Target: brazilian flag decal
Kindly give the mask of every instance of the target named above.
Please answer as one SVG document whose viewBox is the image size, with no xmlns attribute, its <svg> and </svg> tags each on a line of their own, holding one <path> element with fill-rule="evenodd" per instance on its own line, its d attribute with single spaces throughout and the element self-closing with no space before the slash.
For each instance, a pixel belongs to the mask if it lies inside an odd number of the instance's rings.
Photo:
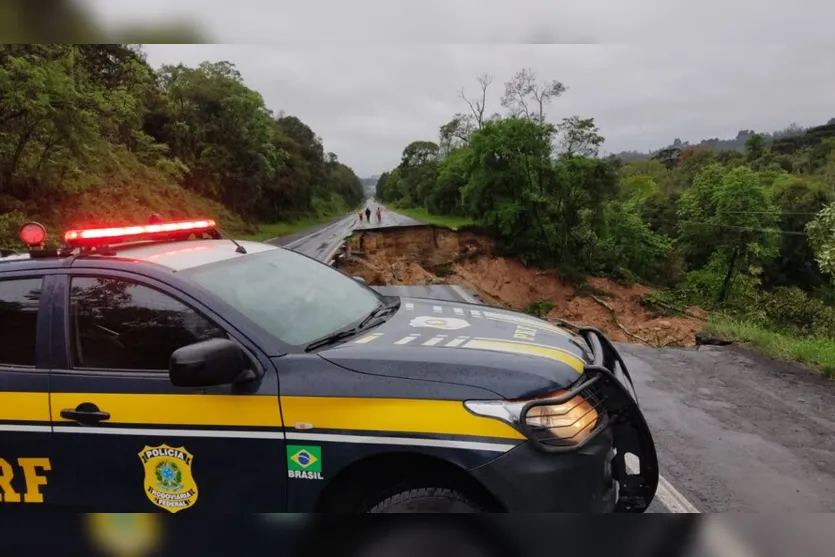
<svg viewBox="0 0 835 557">
<path fill-rule="evenodd" d="M 287 445 L 287 465 L 290 478 L 299 479 L 323 479 L 321 474 L 322 470 L 322 460 L 321 447 L 313 446 Z"/>
</svg>

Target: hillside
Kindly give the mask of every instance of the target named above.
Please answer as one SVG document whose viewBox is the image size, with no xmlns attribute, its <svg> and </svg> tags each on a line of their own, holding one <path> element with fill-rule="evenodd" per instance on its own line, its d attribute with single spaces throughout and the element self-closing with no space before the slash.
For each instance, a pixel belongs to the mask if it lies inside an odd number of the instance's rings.
<svg viewBox="0 0 835 557">
<path fill-rule="evenodd" d="M 194 68 L 181 65 L 150 68 L 138 46 L 114 44 L 70 45 L 0 45 L 0 246 L 17 248 L 16 231 L 23 220 L 40 220 L 56 238 L 64 227 L 89 225 L 128 224 L 156 213 L 170 219 L 202 215 L 217 218 L 226 230 L 237 235 L 255 231 L 260 222 L 274 222 L 345 213 L 366 196 L 359 178 L 331 152 L 326 155 L 314 130 L 294 116 L 274 116 L 259 93 L 247 87 L 235 66 L 227 62 L 205 62 Z"/>
<path fill-rule="evenodd" d="M 691 143 L 677 138 L 669 145 L 645 153 L 636 151 L 623 151 L 611 155 L 626 162 L 630 162 L 654 158 L 664 151 L 670 149 L 682 150 L 688 148 L 704 149 L 716 152 L 729 151 L 744 152 L 746 143 L 753 135 L 761 135 L 767 146 L 773 143 L 784 144 L 793 144 L 792 138 L 809 134 L 820 133 L 813 131 L 835 125 L 835 117 L 828 121 L 826 125 L 807 128 L 801 127 L 794 123 L 781 130 L 759 133 L 752 130 L 740 130 L 734 138 L 723 139 L 717 138 L 710 138 L 701 140 L 697 143 Z"/>
</svg>

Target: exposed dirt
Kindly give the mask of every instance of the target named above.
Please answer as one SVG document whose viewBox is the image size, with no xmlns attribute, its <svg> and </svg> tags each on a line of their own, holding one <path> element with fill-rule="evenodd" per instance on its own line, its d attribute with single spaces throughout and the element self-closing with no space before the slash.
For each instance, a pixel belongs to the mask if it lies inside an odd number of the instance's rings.
<svg viewBox="0 0 835 557">
<path fill-rule="evenodd" d="M 637 342 L 654 346 L 693 346 L 701 324 L 698 319 L 685 317 L 654 316 L 642 305 L 642 296 L 652 289 L 639 284 L 623 285 L 604 278 L 590 277 L 583 289 L 579 290 L 558 277 L 556 272 L 526 266 L 517 259 L 493 255 L 493 243 L 489 238 L 470 231 L 459 232 L 430 226 L 420 226 L 355 232 L 346 245 L 346 256 L 336 264 L 346 274 L 363 277 L 371 286 L 405 285 L 459 284 L 475 291 L 486 303 L 522 311 L 536 309 L 551 318 L 559 318 L 603 329 L 614 341 Z M 701 316 L 700 308 L 691 308 L 690 314 Z"/>
</svg>

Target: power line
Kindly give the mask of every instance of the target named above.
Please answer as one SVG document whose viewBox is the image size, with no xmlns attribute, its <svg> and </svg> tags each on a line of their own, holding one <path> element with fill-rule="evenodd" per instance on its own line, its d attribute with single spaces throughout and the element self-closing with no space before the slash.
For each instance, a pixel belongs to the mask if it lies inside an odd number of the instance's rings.
<svg viewBox="0 0 835 557">
<path fill-rule="evenodd" d="M 684 224 L 698 226 L 711 226 L 748 231 L 772 233 L 784 235 L 806 236 L 806 232 L 796 231 L 786 231 L 779 229 L 769 229 L 737 226 L 717 223 L 690 221 L 664 221 L 668 224 L 672 223 L 679 224 Z"/>
<path fill-rule="evenodd" d="M 722 214 L 764 214 L 787 215 L 817 215 L 819 212 L 800 212 L 778 211 L 726 211 Z"/>
</svg>

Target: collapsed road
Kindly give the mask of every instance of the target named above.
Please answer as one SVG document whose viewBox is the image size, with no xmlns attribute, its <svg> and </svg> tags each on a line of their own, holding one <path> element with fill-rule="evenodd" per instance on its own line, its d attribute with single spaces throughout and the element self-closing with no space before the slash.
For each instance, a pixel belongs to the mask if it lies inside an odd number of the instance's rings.
<svg viewBox="0 0 835 557">
<path fill-rule="evenodd" d="M 383 208 L 373 200 L 368 200 L 362 208 L 363 220 L 359 221 L 359 213 L 353 213 L 323 225 L 319 225 L 295 234 L 269 240 L 267 243 L 284 247 L 323 261 L 330 263 L 337 251 L 341 248 L 344 241 L 355 229 L 370 229 L 380 227 L 406 226 L 420 224 L 418 221 Z M 371 214 L 371 222 L 366 221 L 364 213 L 367 207 Z M 382 209 L 380 222 L 376 218 L 376 210 L 379 205 Z"/>
<path fill-rule="evenodd" d="M 835 512 L 835 383 L 800 365 L 774 361 L 755 352 L 736 346 L 670 347 L 658 348 L 635 342 L 616 343 L 632 373 L 644 412 L 654 436 L 663 478 L 651 512 Z M 385 294 L 443 299 L 455 302 L 501 304 L 503 295 L 509 296 L 519 310 L 519 284 L 528 289 L 547 288 L 549 277 L 541 272 L 531 279 L 506 277 L 507 284 L 472 284 L 480 272 L 498 264 L 502 274 L 519 263 L 491 262 L 477 250 L 439 265 L 437 259 L 424 269 L 419 262 L 431 257 L 432 246 L 422 241 L 396 248 L 382 267 L 372 259 L 379 237 L 408 233 L 410 221 L 403 219 L 405 227 L 358 231 L 357 235 L 377 235 L 378 239 L 351 251 L 351 241 L 335 265 L 351 276 L 371 267 L 371 275 L 362 276 L 376 289 Z M 313 233 L 310 238 L 295 239 L 285 246 L 307 248 L 344 233 L 336 244 L 313 250 L 321 260 L 333 259 L 345 238 L 359 228 L 347 218 Z M 597 306 L 574 292 L 565 295 L 565 306 L 552 311 L 567 311 L 574 322 L 582 321 Z M 669 328 L 686 337 L 694 331 L 666 319 L 656 322 L 642 334 Z M 410 253 L 420 253 L 419 257 L 409 262 Z M 629 324 L 639 328 L 639 319 Z M 552 297 L 563 295 L 554 289 Z"/>
</svg>

